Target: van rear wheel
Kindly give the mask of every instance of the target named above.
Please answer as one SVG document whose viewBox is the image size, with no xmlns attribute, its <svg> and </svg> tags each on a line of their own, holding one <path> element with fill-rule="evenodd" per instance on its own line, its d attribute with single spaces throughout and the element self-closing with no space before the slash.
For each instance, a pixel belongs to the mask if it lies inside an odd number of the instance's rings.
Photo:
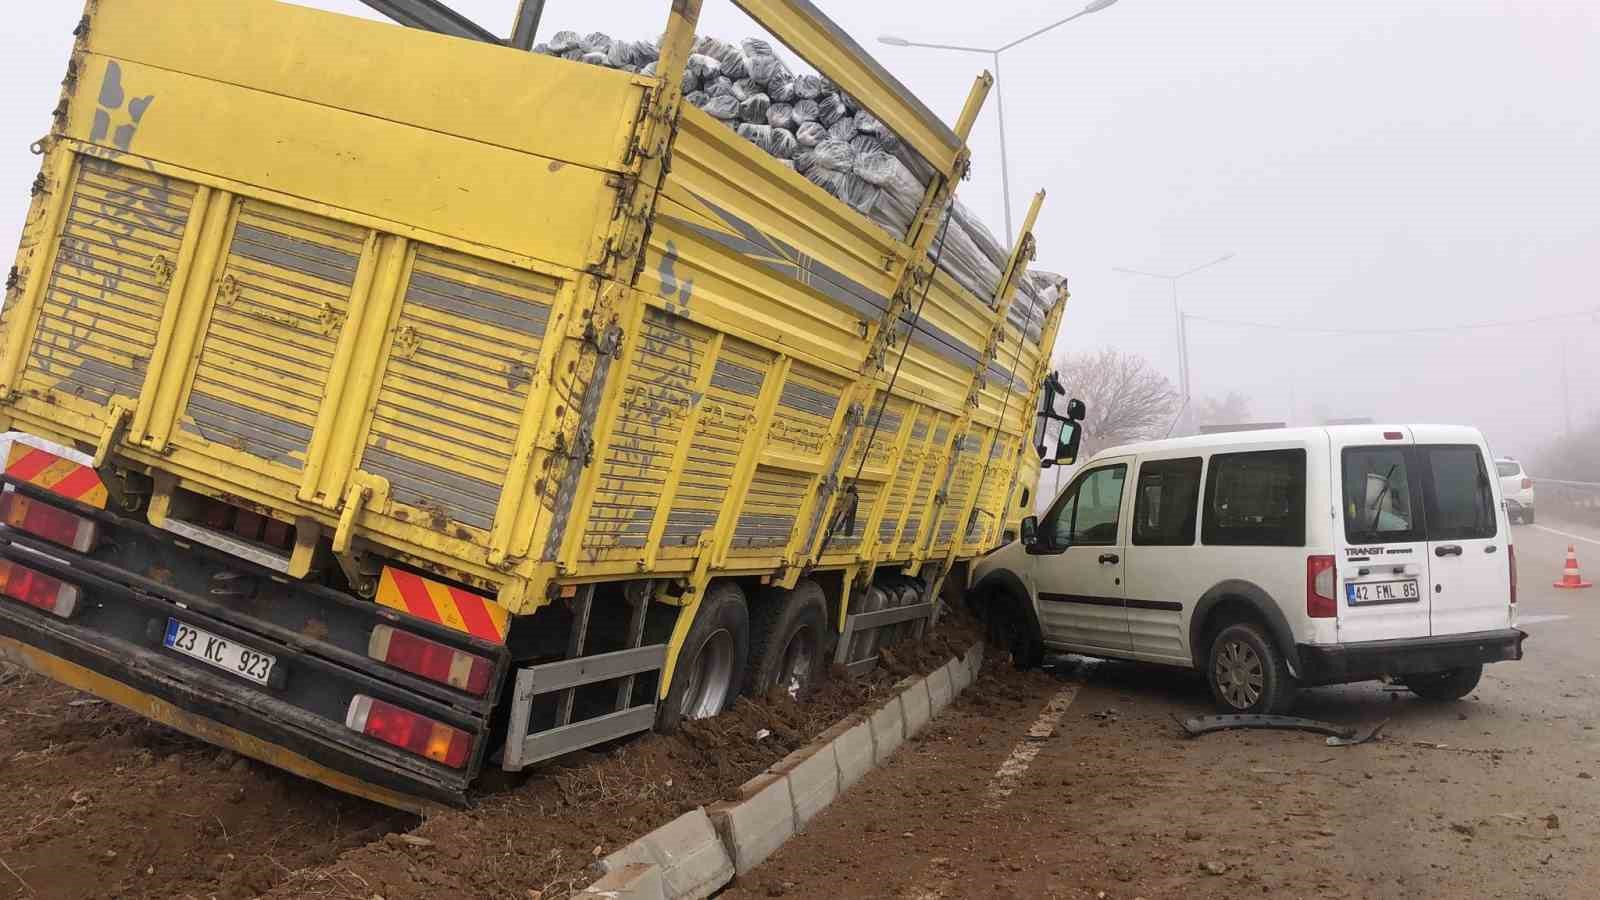
<svg viewBox="0 0 1600 900">
<path fill-rule="evenodd" d="M 1425 699 L 1446 702 L 1459 700 L 1469 694 L 1477 687 L 1483 671 L 1482 663 L 1439 672 L 1407 676 L 1406 685 L 1412 692 Z"/>
<path fill-rule="evenodd" d="M 1216 701 L 1227 712 L 1239 714 L 1284 714 L 1292 707 L 1298 688 L 1283 657 L 1260 627 L 1253 623 L 1238 623 L 1222 628 L 1213 641 L 1206 668 L 1207 680 Z"/>
</svg>

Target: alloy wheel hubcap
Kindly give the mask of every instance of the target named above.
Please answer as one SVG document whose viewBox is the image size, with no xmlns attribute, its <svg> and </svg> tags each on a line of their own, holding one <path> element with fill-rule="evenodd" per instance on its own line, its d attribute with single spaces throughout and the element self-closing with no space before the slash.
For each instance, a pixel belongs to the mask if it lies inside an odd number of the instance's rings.
<svg viewBox="0 0 1600 900">
<path fill-rule="evenodd" d="M 1260 657 L 1251 646 L 1241 641 L 1230 641 L 1223 646 L 1215 664 L 1215 677 L 1219 690 L 1229 705 L 1237 709 L 1246 709 L 1254 705 L 1262 695 L 1264 684 L 1264 666 Z"/>
</svg>

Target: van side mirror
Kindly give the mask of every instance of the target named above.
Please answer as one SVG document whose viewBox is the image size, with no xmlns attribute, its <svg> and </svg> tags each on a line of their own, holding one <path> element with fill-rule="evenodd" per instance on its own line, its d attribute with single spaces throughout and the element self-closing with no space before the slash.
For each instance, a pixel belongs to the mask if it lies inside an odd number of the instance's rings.
<svg viewBox="0 0 1600 900">
<path fill-rule="evenodd" d="M 1037 543 L 1037 533 L 1038 521 L 1036 516 L 1027 516 L 1020 521 L 1020 540 L 1025 548 L 1033 548 Z"/>
</svg>

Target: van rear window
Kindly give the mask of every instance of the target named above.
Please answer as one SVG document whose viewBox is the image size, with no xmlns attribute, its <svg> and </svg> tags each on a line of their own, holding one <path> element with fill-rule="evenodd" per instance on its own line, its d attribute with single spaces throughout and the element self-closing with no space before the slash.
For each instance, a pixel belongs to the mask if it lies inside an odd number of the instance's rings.
<svg viewBox="0 0 1600 900">
<path fill-rule="evenodd" d="M 1511 477 L 1521 475 L 1521 469 L 1520 464 L 1513 462 L 1506 462 L 1502 461 L 1496 463 L 1497 474 L 1502 477 Z"/>
<path fill-rule="evenodd" d="M 1464 540 L 1493 538 L 1497 531 L 1495 506 L 1490 483 L 1482 457 L 1477 447 L 1472 445 L 1433 445 L 1418 448 L 1427 458 L 1431 476 L 1425 490 L 1428 539 L 1435 541 Z"/>
<path fill-rule="evenodd" d="M 1202 543 L 1209 545 L 1253 546 L 1305 546 L 1305 491 L 1306 453 L 1302 448 L 1213 455 L 1207 476 L 1206 499 L 1202 521 Z"/>
<path fill-rule="evenodd" d="M 1424 540 L 1417 493 L 1410 469 L 1410 454 L 1407 448 L 1395 446 L 1347 447 L 1342 454 L 1343 511 L 1346 539 L 1351 545 L 1361 545 L 1417 541 Z"/>
</svg>

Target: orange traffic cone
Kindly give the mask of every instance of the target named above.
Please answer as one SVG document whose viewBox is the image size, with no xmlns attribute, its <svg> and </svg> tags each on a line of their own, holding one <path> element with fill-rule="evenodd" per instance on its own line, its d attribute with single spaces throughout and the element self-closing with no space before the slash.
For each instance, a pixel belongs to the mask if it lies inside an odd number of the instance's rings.
<svg viewBox="0 0 1600 900">
<path fill-rule="evenodd" d="M 1554 583 L 1554 587 L 1561 588 L 1588 588 L 1594 585 L 1590 582 L 1583 580 L 1580 574 L 1574 545 L 1569 545 L 1562 579 Z"/>
</svg>

